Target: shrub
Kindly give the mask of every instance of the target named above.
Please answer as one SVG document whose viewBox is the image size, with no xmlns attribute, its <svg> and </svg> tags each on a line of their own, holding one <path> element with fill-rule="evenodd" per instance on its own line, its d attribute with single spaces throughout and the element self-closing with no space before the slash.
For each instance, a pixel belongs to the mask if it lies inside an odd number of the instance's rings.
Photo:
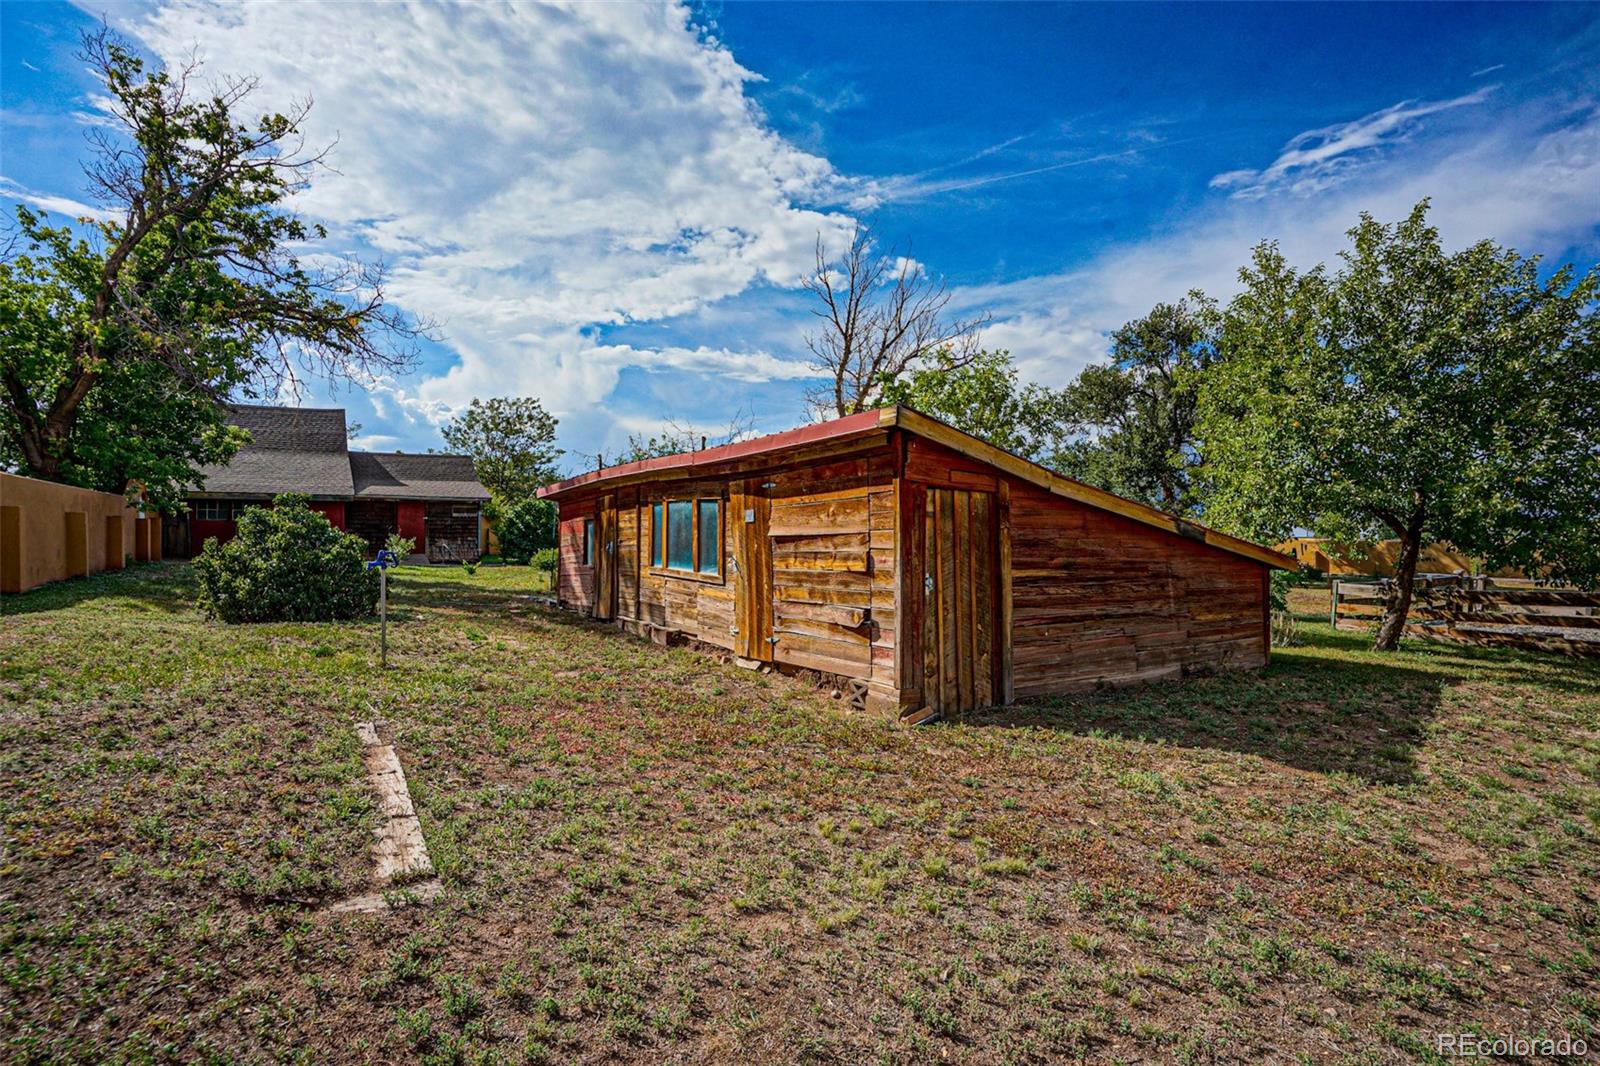
<svg viewBox="0 0 1600 1066">
<path fill-rule="evenodd" d="M 278 495 L 271 508 L 249 507 L 239 516 L 236 536 L 225 545 L 210 537 L 194 563 L 201 591 L 199 604 L 208 616 L 230 623 L 277 621 L 322 621 L 368 617 L 374 613 L 379 592 L 378 572 L 365 568 L 365 542 L 359 537 L 338 532 L 321 513 L 310 510 L 305 494 Z"/>
<path fill-rule="evenodd" d="M 525 564 L 539 551 L 556 547 L 557 542 L 555 506 L 547 500 L 527 499 L 503 508 L 496 526 L 502 556 L 507 563 Z"/>
<path fill-rule="evenodd" d="M 476 574 L 478 564 L 475 562 L 463 560 L 461 564 L 463 572 L 469 576 Z"/>
<path fill-rule="evenodd" d="M 535 553 L 530 560 L 530 565 L 536 569 L 554 574 L 558 568 L 559 552 L 557 548 L 551 547 L 542 549 Z"/>
<path fill-rule="evenodd" d="M 397 561 L 402 561 L 416 552 L 416 539 L 403 537 L 396 533 L 390 533 L 385 542 L 385 549 L 393 553 Z"/>
<path fill-rule="evenodd" d="M 1281 612 L 1287 611 L 1287 600 L 1289 589 L 1304 582 L 1299 573 L 1294 571 L 1272 570 L 1270 577 L 1269 592 L 1268 596 L 1270 608 L 1274 611 Z"/>
</svg>

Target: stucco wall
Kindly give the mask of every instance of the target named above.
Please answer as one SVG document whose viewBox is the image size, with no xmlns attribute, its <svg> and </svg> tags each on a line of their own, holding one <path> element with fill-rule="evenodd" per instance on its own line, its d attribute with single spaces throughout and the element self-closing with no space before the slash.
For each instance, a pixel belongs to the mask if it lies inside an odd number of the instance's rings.
<svg viewBox="0 0 1600 1066">
<path fill-rule="evenodd" d="M 122 567 L 126 558 L 160 558 L 159 518 L 140 519 L 136 510 L 127 506 L 122 496 L 42 481 L 0 472 L 0 592 L 19 592 L 49 582 Z"/>
</svg>

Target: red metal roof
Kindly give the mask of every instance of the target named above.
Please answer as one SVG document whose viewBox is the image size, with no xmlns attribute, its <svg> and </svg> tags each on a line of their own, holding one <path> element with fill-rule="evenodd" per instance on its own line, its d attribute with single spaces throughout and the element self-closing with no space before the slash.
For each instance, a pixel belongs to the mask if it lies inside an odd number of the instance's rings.
<svg viewBox="0 0 1600 1066">
<path fill-rule="evenodd" d="M 594 483 L 660 471 L 711 465 L 801 446 L 867 434 L 880 428 L 882 412 L 877 409 L 744 441 L 702 450 L 651 458 L 590 471 L 541 488 L 537 494 L 540 498 L 553 497 Z"/>
</svg>

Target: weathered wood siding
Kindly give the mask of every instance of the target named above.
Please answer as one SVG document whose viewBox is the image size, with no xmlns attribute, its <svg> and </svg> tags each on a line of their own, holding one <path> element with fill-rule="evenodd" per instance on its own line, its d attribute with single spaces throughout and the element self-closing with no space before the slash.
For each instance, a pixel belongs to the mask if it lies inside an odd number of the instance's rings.
<svg viewBox="0 0 1600 1066">
<path fill-rule="evenodd" d="M 562 503 L 558 531 L 559 554 L 557 580 L 557 595 L 559 600 L 585 613 L 591 612 L 594 604 L 594 567 L 583 565 L 584 537 L 584 519 L 594 517 L 594 499 Z"/>
<path fill-rule="evenodd" d="M 1239 555 L 1043 489 L 1015 475 L 920 437 L 899 432 L 827 451 L 774 455 L 782 462 L 744 462 L 615 488 L 616 616 L 625 629 L 647 634 L 676 633 L 756 659 L 862 680 L 874 711 L 917 709 L 943 675 L 924 677 L 928 505 L 976 501 L 981 520 L 953 540 L 947 586 L 962 604 L 970 587 L 972 625 L 953 631 L 971 645 L 971 662 L 950 650 L 953 685 L 974 695 L 996 700 L 1261 664 L 1267 660 L 1266 567 Z M 720 575 L 693 575 L 652 566 L 652 504 L 665 499 L 720 499 Z M 561 499 L 559 596 L 575 609 L 594 613 L 595 569 L 583 564 L 583 519 L 599 519 L 599 491 Z M 972 528 L 981 529 L 984 550 L 962 564 Z"/>
<path fill-rule="evenodd" d="M 895 703 L 897 454 L 880 440 L 868 450 L 759 469 L 745 466 L 721 476 L 648 482 L 616 490 L 618 554 L 617 615 L 625 627 L 642 631 L 668 631 L 741 653 L 757 652 L 775 662 L 866 681 L 875 706 Z M 721 571 L 716 577 L 678 572 L 652 566 L 652 505 L 660 500 L 720 499 L 722 520 L 718 531 Z M 600 496 L 581 496 L 562 500 L 558 596 L 576 609 L 592 613 L 595 590 L 593 567 L 582 566 L 583 518 L 595 516 Z M 759 575 L 753 583 L 731 566 L 745 507 L 760 506 L 767 526 L 760 548 L 748 554 Z M 737 642 L 739 599 L 752 586 L 756 591 L 746 616 L 764 646 L 768 631 L 777 641 L 766 647 Z"/>
<path fill-rule="evenodd" d="M 634 611 L 624 611 L 625 621 L 648 623 L 722 648 L 733 649 L 734 588 L 728 565 L 728 487 L 726 479 L 704 479 L 642 485 L 630 490 L 633 534 L 623 542 L 631 548 L 632 566 L 622 570 L 619 597 L 622 603 L 636 604 Z M 671 499 L 717 499 L 722 501 L 718 538 L 721 574 L 715 576 L 675 572 L 652 567 L 651 505 Z"/>
<path fill-rule="evenodd" d="M 890 448 L 879 448 L 865 454 L 832 460 L 775 474 L 769 491 L 773 629 L 776 661 L 867 681 L 876 701 L 893 701 L 895 693 L 896 455 Z"/>
<path fill-rule="evenodd" d="M 1014 482 L 1008 485 L 1014 694 L 1021 696 L 1066 691 L 1102 682 L 1122 683 L 1175 677 L 1194 672 L 1262 666 L 1267 660 L 1264 567 L 1230 553 L 1056 496 L 1030 485 Z"/>
<path fill-rule="evenodd" d="M 424 550 L 431 562 L 477 561 L 481 558 L 479 506 L 475 504 L 445 503 L 429 503 L 426 508 L 426 544 L 417 546 Z"/>
</svg>

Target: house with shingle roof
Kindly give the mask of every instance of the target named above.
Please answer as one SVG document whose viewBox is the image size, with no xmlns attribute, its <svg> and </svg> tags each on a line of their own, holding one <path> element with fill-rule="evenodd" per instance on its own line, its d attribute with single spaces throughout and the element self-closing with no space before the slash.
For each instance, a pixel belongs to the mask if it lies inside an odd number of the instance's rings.
<svg viewBox="0 0 1600 1066">
<path fill-rule="evenodd" d="M 431 562 L 477 561 L 487 535 L 481 509 L 490 495 L 476 477 L 471 458 L 463 455 L 366 452 L 349 449 L 345 410 L 235 404 L 229 409 L 228 422 L 247 431 L 251 438 L 228 465 L 203 467 L 187 491 L 188 506 L 184 514 L 168 519 L 164 532 L 167 555 L 188 556 L 197 553 L 210 536 L 225 541 L 235 535 L 237 515 L 247 506 L 264 504 L 280 493 L 293 492 L 310 495 L 312 507 L 326 515 L 335 527 L 362 536 L 375 553 L 393 532 L 412 539 Z"/>
</svg>

